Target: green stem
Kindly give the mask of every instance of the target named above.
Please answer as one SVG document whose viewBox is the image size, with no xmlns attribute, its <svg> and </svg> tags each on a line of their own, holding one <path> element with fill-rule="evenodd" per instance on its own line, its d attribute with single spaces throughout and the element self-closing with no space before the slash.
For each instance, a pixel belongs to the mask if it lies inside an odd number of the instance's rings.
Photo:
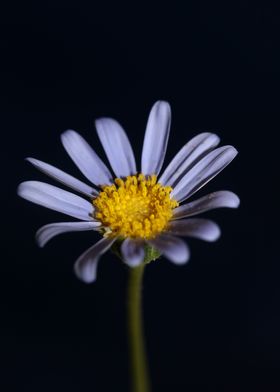
<svg viewBox="0 0 280 392">
<path fill-rule="evenodd" d="M 128 301 L 128 325 L 130 353 L 131 357 L 132 387 L 131 392 L 148 392 L 150 391 L 147 367 L 146 352 L 145 354 L 142 320 L 142 306 L 141 301 L 142 295 L 142 281 L 145 265 L 144 261 L 142 264 L 129 270 Z"/>
</svg>

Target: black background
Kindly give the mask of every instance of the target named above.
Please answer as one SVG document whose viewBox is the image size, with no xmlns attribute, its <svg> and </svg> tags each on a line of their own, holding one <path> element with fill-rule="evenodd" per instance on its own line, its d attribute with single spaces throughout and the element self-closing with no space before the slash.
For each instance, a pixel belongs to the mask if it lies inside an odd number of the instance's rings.
<svg viewBox="0 0 280 392">
<path fill-rule="evenodd" d="M 0 116 L 1 134 L 1 276 L 1 381 L 4 391 L 129 391 L 129 362 L 127 350 L 125 316 L 127 268 L 109 252 L 100 262 L 97 283 L 86 286 L 74 277 L 72 266 L 77 256 L 97 239 L 98 235 L 87 233 L 68 234 L 55 239 L 42 250 L 35 245 L 34 232 L 44 223 L 63 220 L 59 214 L 31 204 L 16 197 L 16 187 L 23 180 L 35 179 L 52 182 L 23 161 L 27 155 L 44 160 L 82 178 L 60 145 L 59 134 L 69 128 L 77 130 L 91 143 L 99 154 L 104 157 L 93 126 L 94 117 L 109 116 L 117 118 L 127 131 L 139 161 L 147 116 L 152 104 L 159 99 L 170 101 L 173 116 L 171 134 L 167 155 L 167 162 L 185 142 L 200 131 L 216 131 L 222 139 L 222 144 L 233 144 L 240 152 L 234 162 L 205 188 L 198 195 L 221 189 L 233 190 L 241 197 L 239 210 L 219 210 L 206 214 L 222 226 L 221 240 L 211 244 L 189 239 L 193 257 L 187 266 L 177 267 L 161 259 L 147 267 L 144 284 L 145 325 L 153 391 L 279 391 L 280 339 L 280 277 L 279 254 L 275 251 L 279 230 L 276 217 L 279 179 L 279 87 L 280 83 L 279 28 L 280 14 L 273 3 L 243 1 L 230 2 L 197 1 L 160 3 L 80 2 L 76 1 L 12 2 L 1 14 L 0 46 L 1 54 Z"/>
</svg>

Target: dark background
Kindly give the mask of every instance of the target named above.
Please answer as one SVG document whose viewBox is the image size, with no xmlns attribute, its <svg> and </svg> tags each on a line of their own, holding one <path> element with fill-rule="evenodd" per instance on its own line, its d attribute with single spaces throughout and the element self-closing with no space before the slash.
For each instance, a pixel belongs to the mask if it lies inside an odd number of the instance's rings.
<svg viewBox="0 0 280 392">
<path fill-rule="evenodd" d="M 13 2 L 1 12 L 0 48 L 1 58 L 0 114 L 1 136 L 1 273 L 0 277 L 1 333 L 1 381 L 4 391 L 129 391 L 129 361 L 127 352 L 125 315 L 127 268 L 109 252 L 100 262 L 97 282 L 92 285 L 81 284 L 74 276 L 72 266 L 77 256 L 97 239 L 98 235 L 87 233 L 68 234 L 54 239 L 42 250 L 35 245 L 34 232 L 43 224 L 64 219 L 59 214 L 31 204 L 16 197 L 16 186 L 23 180 L 36 179 L 52 182 L 23 161 L 30 156 L 49 162 L 81 178 L 60 144 L 59 135 L 67 128 L 78 130 L 104 158 L 92 121 L 99 116 L 116 117 L 126 129 L 139 159 L 146 121 L 151 105 L 158 99 L 169 100 L 173 116 L 167 162 L 188 139 L 201 131 L 216 131 L 224 144 L 233 144 L 240 153 L 231 165 L 198 194 L 221 189 L 233 190 L 241 197 L 239 210 L 219 210 L 206 214 L 221 225 L 223 234 L 219 242 L 211 244 L 189 239 L 193 257 L 188 265 L 178 268 L 163 258 L 147 267 L 144 284 L 145 325 L 153 391 L 280 391 L 280 276 L 279 253 L 276 249 L 279 227 L 276 215 L 279 199 L 279 87 L 280 83 L 279 28 L 280 14 L 273 3 L 242 1 L 231 2 L 186 1 L 151 3 L 89 2 L 67 1 Z"/>
</svg>

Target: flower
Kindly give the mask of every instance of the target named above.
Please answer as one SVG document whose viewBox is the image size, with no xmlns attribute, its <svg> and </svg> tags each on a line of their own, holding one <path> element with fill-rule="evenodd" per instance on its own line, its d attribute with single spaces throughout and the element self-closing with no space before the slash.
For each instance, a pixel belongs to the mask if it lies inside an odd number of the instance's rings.
<svg viewBox="0 0 280 392">
<path fill-rule="evenodd" d="M 152 249 L 163 255 L 175 264 L 182 264 L 188 261 L 190 253 L 187 244 L 179 237 L 188 236 L 207 241 L 216 241 L 220 235 L 220 228 L 211 220 L 191 217 L 209 210 L 222 207 L 236 208 L 239 204 L 239 198 L 231 191 L 217 191 L 190 202 L 185 202 L 229 164 L 238 152 L 233 146 L 225 146 L 217 148 L 219 137 L 212 133 L 200 133 L 183 146 L 158 178 L 165 156 L 170 131 L 171 113 L 169 103 L 162 101 L 157 101 L 152 108 L 148 120 L 144 140 L 141 163 L 141 172 L 137 172 L 134 154 L 126 133 L 118 122 L 110 118 L 102 118 L 95 121 L 97 133 L 115 176 L 111 172 L 87 142 L 75 131 L 67 130 L 60 136 L 63 146 L 80 171 L 94 185 L 89 185 L 51 165 L 33 158 L 26 158 L 32 165 L 46 174 L 77 192 L 83 195 L 83 197 L 43 182 L 27 181 L 20 184 L 17 191 L 20 196 L 32 202 L 76 218 L 77 222 L 62 222 L 45 225 L 36 232 L 37 243 L 42 247 L 51 239 L 57 235 L 68 232 L 93 230 L 98 232 L 104 237 L 83 253 L 75 263 L 74 268 L 77 276 L 85 282 L 90 283 L 96 279 L 97 264 L 100 257 L 116 242 L 120 244 L 120 251 L 123 261 L 132 268 L 144 261 L 145 252 Z"/>
</svg>

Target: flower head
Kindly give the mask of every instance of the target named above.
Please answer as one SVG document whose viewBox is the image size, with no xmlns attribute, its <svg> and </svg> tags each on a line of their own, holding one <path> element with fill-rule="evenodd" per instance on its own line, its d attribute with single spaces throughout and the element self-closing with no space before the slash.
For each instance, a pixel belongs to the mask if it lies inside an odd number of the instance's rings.
<svg viewBox="0 0 280 392">
<path fill-rule="evenodd" d="M 157 182 L 157 178 L 155 175 L 149 176 L 140 175 L 128 176 L 123 180 L 119 178 L 114 180 L 115 184 L 102 187 L 102 192 L 92 201 L 95 208 L 95 216 L 103 225 L 108 234 L 125 238 L 134 238 L 149 239 L 155 237 L 166 229 L 168 223 L 172 217 L 174 208 L 180 204 L 175 200 L 169 196 L 172 190 L 171 186 L 164 186 Z"/>
<path fill-rule="evenodd" d="M 125 132 L 118 122 L 109 118 L 98 119 L 95 123 L 98 135 L 114 173 L 114 176 L 108 168 L 84 139 L 72 129 L 61 134 L 62 145 L 82 173 L 92 185 L 87 184 L 51 165 L 33 158 L 26 158 L 30 163 L 46 174 L 84 196 L 83 197 L 43 182 L 29 181 L 21 183 L 18 188 L 18 194 L 25 199 L 75 218 L 79 221 L 48 224 L 39 229 L 36 235 L 39 246 L 43 246 L 56 235 L 67 232 L 93 230 L 97 231 L 104 237 L 82 254 L 75 263 L 75 271 L 78 277 L 87 283 L 95 281 L 98 259 L 117 241 L 120 245 L 120 253 L 125 263 L 132 267 L 140 264 L 144 260 L 147 249 L 154 249 L 174 263 L 183 264 L 189 260 L 189 247 L 180 237 L 188 236 L 214 242 L 220 235 L 220 230 L 216 223 L 206 219 L 190 217 L 215 208 L 225 207 L 236 208 L 239 204 L 239 198 L 231 191 L 218 191 L 190 202 L 184 202 L 189 198 L 229 164 L 238 152 L 231 146 L 216 148 L 219 142 L 218 136 L 211 133 L 201 133 L 184 145 L 159 177 L 166 151 L 170 128 L 171 113 L 169 103 L 159 100 L 153 106 L 148 119 L 141 159 L 141 172 L 137 171 L 133 151 Z"/>
</svg>

